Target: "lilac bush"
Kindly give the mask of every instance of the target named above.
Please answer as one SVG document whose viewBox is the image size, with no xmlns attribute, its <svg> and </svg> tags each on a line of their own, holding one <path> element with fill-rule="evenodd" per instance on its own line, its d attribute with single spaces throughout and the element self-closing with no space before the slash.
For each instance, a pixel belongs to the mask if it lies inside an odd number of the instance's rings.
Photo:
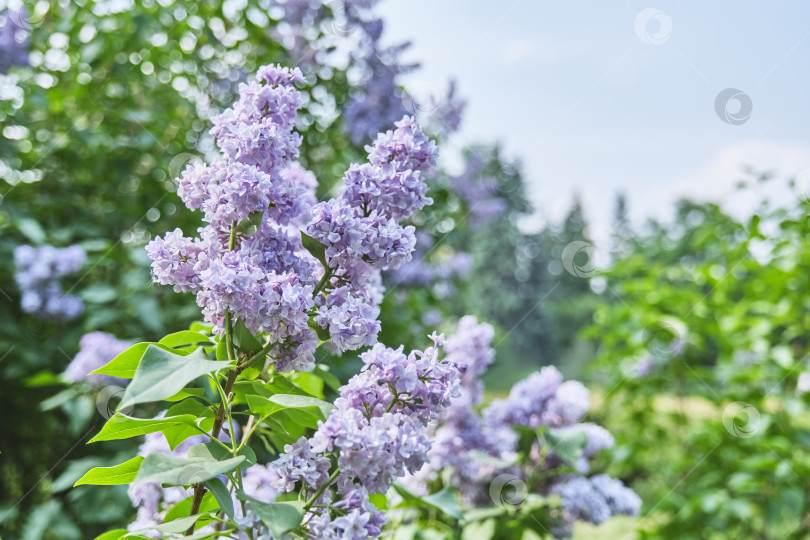
<svg viewBox="0 0 810 540">
<path fill-rule="evenodd" d="M 121 438 L 119 431 L 150 434 L 130 492 L 140 517 L 129 529 L 159 531 L 172 524 L 164 511 L 183 494 L 191 495 L 191 519 L 201 510 L 205 491 L 221 496 L 209 483 L 222 476 L 237 507 L 223 527 L 242 528 L 252 539 L 255 527 L 260 538 L 278 532 L 268 510 L 288 503 L 291 491 L 304 506 L 287 505 L 285 512 L 297 515 L 286 529 L 320 537 L 377 537 L 384 522 L 383 512 L 374 511 L 368 494 L 384 493 L 394 480 L 421 468 L 430 447 L 426 427 L 456 394 L 464 363 L 440 358 L 441 336 L 433 335 L 433 347 L 408 354 L 377 344 L 379 305 L 383 294 L 380 272 L 403 265 L 413 256 L 415 228 L 399 223 L 431 202 L 424 177 L 436 161 L 436 145 L 406 116 L 368 145 L 368 162 L 349 166 L 340 196 L 316 203 L 314 176 L 297 162 L 301 140 L 294 128 L 303 77 L 299 69 L 266 66 L 259 70 L 256 81 L 241 85 L 237 103 L 214 119 L 212 133 L 222 154 L 209 164 L 192 163 L 182 172 L 177 193 L 189 209 L 201 211 L 203 224 L 192 238 L 177 229 L 147 244 L 155 282 L 194 295 L 211 332 L 188 332 L 157 343 L 132 346 L 92 375 L 122 374 L 133 379 L 122 400 L 122 408 L 93 440 Z M 324 342 L 336 353 L 373 346 L 361 356 L 366 367 L 341 388 L 334 407 L 302 391 L 283 393 L 248 384 L 263 367 L 266 380 L 314 368 L 314 351 Z M 268 466 L 237 466 L 253 433 L 269 430 L 263 421 L 288 409 L 300 410 L 284 424 L 285 452 Z M 172 398 L 182 386 L 207 373 L 223 398 L 217 408 L 208 408 L 191 395 L 161 414 L 144 422 L 121 412 L 136 403 Z M 221 442 L 221 435 L 235 430 L 231 402 L 235 396 L 251 407 L 243 441 Z M 313 437 L 292 436 L 301 417 L 318 419 Z M 216 351 L 217 362 L 205 359 L 206 344 Z M 232 456 L 216 459 L 208 443 Z M 199 442 L 195 431 L 208 434 L 209 443 Z M 166 466 L 180 469 L 166 477 Z M 220 469 L 223 459 L 235 465 Z"/>
<path fill-rule="evenodd" d="M 16 269 L 15 281 L 21 292 L 21 309 L 44 319 L 69 320 L 78 316 L 84 309 L 83 302 L 78 297 L 65 293 L 58 279 L 74 273 L 83 266 L 86 260 L 86 253 L 78 244 L 60 250 L 48 244 L 36 248 L 28 245 L 20 245 L 14 250 L 14 261 Z"/>
<path fill-rule="evenodd" d="M 570 537 L 573 522 L 579 520 L 600 524 L 615 514 L 638 515 L 641 503 L 637 495 L 620 481 L 603 474 L 587 477 L 591 468 L 590 460 L 614 443 L 612 435 L 599 425 L 582 421 L 590 407 L 588 390 L 578 381 L 566 381 L 556 368 L 547 366 L 514 385 L 507 398 L 495 400 L 478 412 L 482 397 L 480 377 L 495 356 L 490 344 L 494 334 L 490 324 L 479 324 L 472 316 L 460 319 L 457 332 L 447 340 L 448 359 L 463 358 L 468 361 L 467 372 L 463 375 L 460 396 L 453 400 L 440 419 L 440 425 L 434 432 L 435 443 L 428 454 L 429 464 L 407 479 L 407 483 L 415 492 L 423 492 L 441 482 L 455 487 L 467 503 L 474 506 L 488 506 L 501 503 L 494 499 L 493 487 L 503 474 L 532 493 L 559 495 L 562 506 L 561 519 L 551 522 L 556 537 Z M 527 431 L 534 434 L 527 444 L 524 436 Z M 524 500 L 511 500 L 510 503 L 520 506 Z"/>
<path fill-rule="evenodd" d="M 176 228 L 146 245 L 154 282 L 194 296 L 205 321 L 155 342 L 134 344 L 88 375 L 86 371 L 124 346 L 109 335 L 89 334 L 66 377 L 116 377 L 130 380 L 117 411 L 90 442 L 147 436 L 135 457 L 114 467 L 91 469 L 77 484 L 127 484 L 137 516 L 123 533 L 161 539 L 174 535 L 265 540 L 292 537 L 357 540 L 381 537 L 389 515 L 417 505 L 430 505 L 458 523 L 464 517 L 450 489 L 457 490 L 467 508 L 482 506 L 496 475 L 506 473 L 528 484 L 533 492 L 560 500 L 546 515 L 562 515 L 554 530 L 565 532 L 576 518 L 598 522 L 612 513 L 636 513 L 638 500 L 617 481 L 598 475 L 590 477 L 590 459 L 613 442 L 609 432 L 582 420 L 589 408 L 588 389 L 548 366 L 514 387 L 508 397 L 485 406 L 480 377 L 494 360 L 493 327 L 464 316 L 449 341 L 433 331 L 428 348 L 408 352 L 379 343 L 382 272 L 400 269 L 412 259 L 416 244 L 416 227 L 402 223 L 432 202 L 426 181 L 436 161 L 437 147 L 412 117 L 403 117 L 366 147 L 367 161 L 348 166 L 338 196 L 318 202 L 315 176 L 299 163 L 301 139 L 295 128 L 304 79 L 300 70 L 271 65 L 260 68 L 255 81 L 240 85 L 238 101 L 211 121 L 219 155 L 208 163 L 190 163 L 178 179 L 178 195 L 189 209 L 201 212 L 202 224 L 193 237 Z M 315 356 L 321 346 L 337 354 L 360 349 L 361 370 L 342 385 Z M 147 403 L 170 402 L 171 406 L 148 419 L 137 415 Z M 568 452 L 555 451 L 553 440 L 578 440 Z M 397 504 L 408 485 L 421 494 Z M 338 393 L 333 403 L 325 401 L 324 384 Z M 521 430 L 535 433 L 527 448 Z M 532 481 L 536 470 L 543 471 L 540 484 Z M 445 491 L 429 493 L 439 483 Z"/>
</svg>

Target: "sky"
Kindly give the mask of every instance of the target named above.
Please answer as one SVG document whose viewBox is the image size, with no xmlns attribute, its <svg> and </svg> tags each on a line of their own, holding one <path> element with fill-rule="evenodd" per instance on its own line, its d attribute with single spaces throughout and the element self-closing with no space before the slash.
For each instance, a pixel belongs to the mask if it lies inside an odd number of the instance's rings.
<svg viewBox="0 0 810 540">
<path fill-rule="evenodd" d="M 607 238 L 616 192 L 624 192 L 628 197 L 632 221 L 636 225 L 646 218 L 670 216 L 675 201 L 684 196 L 723 203 L 731 212 L 745 215 L 762 196 L 787 202 L 793 195 L 785 180 L 795 176 L 799 192 L 810 194 L 810 25 L 810 2 L 679 1 L 658 5 L 630 1 L 594 2 L 555 2 L 536 0 L 386 0 L 378 6 L 387 24 L 383 39 L 391 43 L 410 40 L 413 44 L 407 59 L 420 61 L 422 68 L 406 77 L 404 85 L 414 93 L 441 92 L 452 77 L 468 102 L 461 130 L 443 149 L 449 166 L 462 147 L 475 142 L 501 142 L 508 156 L 521 160 L 535 216 L 524 223 L 526 228 L 563 217 L 578 193 L 590 222 L 589 233 L 596 242 Z M 745 176 L 744 166 L 777 173 L 782 183 L 769 183 L 743 196 L 733 188 Z"/>
</svg>

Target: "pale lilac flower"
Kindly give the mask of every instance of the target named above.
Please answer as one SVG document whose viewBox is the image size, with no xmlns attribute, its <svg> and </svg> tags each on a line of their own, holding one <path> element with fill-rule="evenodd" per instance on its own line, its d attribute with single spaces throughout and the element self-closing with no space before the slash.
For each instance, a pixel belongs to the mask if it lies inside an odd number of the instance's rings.
<svg viewBox="0 0 810 540">
<path fill-rule="evenodd" d="M 131 343 L 119 340 L 111 334 L 104 332 L 90 332 L 81 338 L 79 344 L 79 351 L 70 363 L 64 373 L 65 379 L 70 382 L 77 382 L 85 380 L 94 385 L 125 384 L 129 381 L 101 374 L 89 374 L 93 371 L 105 365 L 122 352 L 130 347 Z"/>
<path fill-rule="evenodd" d="M 58 279 L 80 270 L 86 259 L 85 251 L 77 244 L 60 250 L 47 244 L 37 248 L 27 245 L 20 245 L 15 249 L 14 258 L 16 269 L 15 280 L 22 294 L 21 307 L 24 311 L 45 319 L 68 320 L 75 318 L 84 310 L 83 302 L 76 296 L 64 293 Z"/>
</svg>

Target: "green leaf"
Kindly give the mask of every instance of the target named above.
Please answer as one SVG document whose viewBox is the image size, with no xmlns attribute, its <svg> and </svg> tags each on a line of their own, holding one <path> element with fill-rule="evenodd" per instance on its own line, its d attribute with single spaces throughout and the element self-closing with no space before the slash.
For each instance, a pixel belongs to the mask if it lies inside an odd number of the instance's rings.
<svg viewBox="0 0 810 540">
<path fill-rule="evenodd" d="M 227 340 L 223 338 L 217 343 L 215 355 L 218 361 L 229 361 L 228 354 Z"/>
<path fill-rule="evenodd" d="M 117 540 L 129 533 L 128 529 L 115 529 L 117 530 L 112 530 L 98 536 L 93 540 Z"/>
<path fill-rule="evenodd" d="M 116 299 L 118 295 L 116 289 L 108 285 L 99 284 L 91 286 L 83 290 L 79 293 L 79 297 L 83 299 L 85 302 L 92 303 L 106 303 Z"/>
<path fill-rule="evenodd" d="M 333 374 L 329 371 L 327 367 L 321 364 L 317 364 L 312 372 L 322 378 L 326 385 L 334 391 L 338 391 L 341 385 L 340 380 Z"/>
<path fill-rule="evenodd" d="M 450 487 L 446 486 L 438 492 L 428 496 L 421 497 L 413 493 L 399 483 L 394 483 L 392 487 L 402 496 L 403 500 L 397 507 L 419 507 L 437 509 L 447 515 L 460 520 L 464 517 L 455 495 Z"/>
<path fill-rule="evenodd" d="M 234 506 L 231 494 L 223 482 L 218 478 L 213 478 L 203 482 L 204 485 L 217 501 L 220 507 L 230 519 L 234 519 Z"/>
<path fill-rule="evenodd" d="M 241 350 L 248 353 L 255 353 L 261 350 L 262 346 L 261 344 L 246 327 L 243 321 L 239 318 L 233 328 L 234 332 L 234 344 Z"/>
<path fill-rule="evenodd" d="M 321 326 L 313 321 L 309 321 L 309 327 L 314 330 L 320 341 L 328 341 L 331 339 L 331 335 L 329 329 Z"/>
<path fill-rule="evenodd" d="M 76 482 L 73 486 L 86 485 L 115 485 L 131 483 L 135 478 L 144 460 L 140 455 L 121 464 L 111 467 L 100 467 L 91 469 Z"/>
<path fill-rule="evenodd" d="M 58 375 L 48 370 L 44 370 L 25 378 L 24 382 L 24 386 L 28 388 L 34 388 L 52 386 L 60 385 L 63 383 L 63 379 Z"/>
<path fill-rule="evenodd" d="M 204 345 L 209 346 L 213 344 L 209 337 L 201 333 L 189 330 L 182 331 L 170 334 L 161 339 L 159 343 L 171 348 L 193 347 L 195 349 Z"/>
<path fill-rule="evenodd" d="M 385 494 L 378 493 L 374 493 L 369 495 L 369 501 L 379 510 L 386 510 L 388 507 L 388 503 L 387 498 Z"/>
<path fill-rule="evenodd" d="M 587 436 L 584 431 L 577 429 L 567 429 L 563 430 L 551 429 L 544 434 L 551 447 L 551 451 L 553 452 L 569 465 L 575 466 L 577 461 L 581 456 L 587 443 Z"/>
<path fill-rule="evenodd" d="M 187 517 L 191 514 L 191 508 L 193 504 L 194 494 L 174 504 L 166 513 L 162 521 L 168 522 Z M 198 513 L 203 513 L 216 510 L 219 508 L 218 504 L 214 496 L 210 493 L 205 493 L 201 501 Z"/>
<path fill-rule="evenodd" d="M 133 345 L 118 355 L 109 362 L 100 368 L 90 373 L 93 374 L 104 374 L 119 378 L 132 379 L 140 363 L 142 358 L 150 345 L 161 348 L 165 350 L 171 350 L 167 345 L 158 343 L 143 342 Z M 188 352 L 172 351 L 185 356 Z"/>
<path fill-rule="evenodd" d="M 198 514 L 177 519 L 173 521 L 159 525 L 135 531 L 130 534 L 136 534 L 144 532 L 155 531 L 178 534 L 183 533 L 188 529 L 197 523 L 200 518 L 209 516 L 207 514 Z"/>
<path fill-rule="evenodd" d="M 30 240 L 33 244 L 40 244 L 46 241 L 46 234 L 43 228 L 36 220 L 29 218 L 19 218 L 16 223 L 18 230 Z"/>
<path fill-rule="evenodd" d="M 184 400 L 190 397 L 203 397 L 205 394 L 205 390 L 202 388 L 185 388 L 173 396 L 164 399 L 165 401 L 174 402 L 179 402 Z"/>
<path fill-rule="evenodd" d="M 188 452 L 188 458 L 204 458 L 213 461 L 223 461 L 233 458 L 232 454 L 227 449 L 212 441 L 211 442 L 198 444 L 191 447 Z M 247 468 L 257 463 L 257 458 L 255 452 L 247 445 L 240 450 L 238 456 L 245 456 L 245 463 L 243 468 Z"/>
<path fill-rule="evenodd" d="M 150 343 L 138 343 L 133 345 L 118 355 L 102 367 L 95 370 L 90 374 L 103 374 L 121 378 L 131 379 L 134 375 L 141 360 Z"/>
<path fill-rule="evenodd" d="M 189 382 L 201 376 L 223 369 L 228 365 L 221 362 L 208 360 L 201 349 L 187 356 L 180 355 L 153 345 L 149 345 L 131 382 L 126 389 L 119 408 L 126 408 L 139 403 L 159 401 L 173 396 L 183 389 Z"/>
<path fill-rule="evenodd" d="M 193 415 L 196 420 L 196 425 L 200 429 L 195 429 L 192 424 L 182 424 L 168 427 L 162 430 L 172 450 L 182 442 L 192 436 L 200 434 L 200 430 L 207 432 L 213 428 L 215 413 L 209 408 L 195 399 L 185 399 L 169 408 L 166 412 L 166 416 Z"/>
<path fill-rule="evenodd" d="M 294 529 L 299 526 L 304 516 L 303 509 L 303 503 L 300 501 L 269 503 L 264 503 L 257 500 L 242 493 L 238 493 L 238 498 L 249 502 L 251 508 L 259 518 L 268 528 L 274 537 L 280 538 L 286 533 Z"/>
<path fill-rule="evenodd" d="M 459 520 L 463 519 L 463 514 L 455 495 L 450 486 L 445 486 L 442 490 L 429 496 L 423 497 L 423 501 L 428 504 L 437 508 L 447 515 Z"/>
<path fill-rule="evenodd" d="M 170 416 L 163 418 L 141 419 L 128 416 L 121 413 L 115 413 L 105 424 L 99 433 L 90 440 L 87 444 L 99 441 L 116 440 L 125 439 L 154 432 L 161 431 L 166 427 L 180 425 L 197 425 L 197 417 L 187 414 L 175 416 Z"/>
<path fill-rule="evenodd" d="M 334 405 L 322 400 L 312 397 L 290 394 L 275 394 L 268 397 L 256 395 L 247 395 L 246 397 L 248 404 L 253 412 L 257 412 L 264 415 L 272 415 L 290 409 L 299 409 L 314 416 L 320 420 L 325 420 L 334 409 Z"/>
<path fill-rule="evenodd" d="M 244 456 L 240 456 L 221 461 L 212 460 L 206 457 L 190 457 L 186 459 L 158 453 L 146 455 L 133 483 L 138 484 L 153 482 L 174 485 L 188 485 L 202 482 L 231 471 L 247 460 Z"/>
<path fill-rule="evenodd" d="M 264 211 L 253 211 L 245 218 L 238 223 L 235 230 L 238 234 L 242 234 L 248 236 L 253 234 L 258 230 L 261 225 Z"/>
<path fill-rule="evenodd" d="M 322 378 L 310 372 L 296 372 L 289 375 L 292 381 L 292 382 L 314 397 L 322 399 L 324 396 L 323 390 L 324 382 Z"/>
<path fill-rule="evenodd" d="M 326 268 L 328 267 L 325 251 L 325 246 L 320 242 L 302 231 L 301 236 L 303 247 Z"/>
</svg>

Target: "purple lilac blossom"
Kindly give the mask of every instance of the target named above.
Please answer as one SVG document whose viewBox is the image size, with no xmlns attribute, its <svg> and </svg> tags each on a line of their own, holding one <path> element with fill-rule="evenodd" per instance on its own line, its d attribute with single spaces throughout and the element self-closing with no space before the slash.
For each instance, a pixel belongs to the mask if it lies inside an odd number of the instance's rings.
<svg viewBox="0 0 810 540">
<path fill-rule="evenodd" d="M 480 376 L 493 359 L 491 343 L 494 333 L 489 325 L 479 323 L 471 316 L 460 320 L 456 334 L 450 337 L 445 348 L 448 360 L 465 359 L 468 371 L 461 377 L 461 392 L 439 417 L 432 448 L 428 452 L 429 462 L 416 473 L 406 477 L 405 483 L 416 492 L 425 493 L 438 482 L 448 482 L 458 489 L 463 499 L 473 506 L 491 506 L 490 484 L 499 474 L 508 473 L 529 482 L 523 473 L 541 468 L 548 470 L 549 479 L 544 485 L 533 487 L 544 495 L 551 493 L 560 495 L 566 521 L 554 529 L 555 537 L 569 536 L 574 519 L 600 523 L 614 514 L 637 515 L 641 502 L 637 495 L 619 481 L 604 475 L 590 477 L 553 473 L 563 462 L 552 452 L 543 454 L 536 443 L 529 454 L 527 470 L 518 465 L 516 426 L 553 428 L 559 433 L 570 431 L 584 432 L 586 439 L 581 458 L 574 466 L 581 476 L 590 471 L 590 460 L 601 451 L 614 445 L 613 435 L 599 425 L 580 422 L 589 409 L 588 390 L 577 381 L 565 381 L 557 368 L 547 366 L 515 385 L 507 398 L 495 400 L 479 414 L 476 408 L 481 400 Z"/>
<path fill-rule="evenodd" d="M 64 293 L 57 279 L 78 271 L 86 260 L 86 253 L 80 246 L 76 245 L 61 249 L 48 245 L 44 245 L 37 248 L 27 245 L 20 245 L 15 250 L 14 257 L 16 269 L 15 280 L 22 294 L 21 307 L 24 311 L 45 319 L 68 320 L 75 318 L 84 310 L 83 302 L 76 296 Z"/>
<path fill-rule="evenodd" d="M 23 21 L 26 16 L 25 12 L 21 10 L 20 11 L 8 9 L 4 13 L 0 14 L 0 74 L 6 73 L 11 66 L 24 66 L 28 64 L 28 58 L 29 32 L 24 26 Z"/>
<path fill-rule="evenodd" d="M 80 339 L 78 353 L 70 363 L 64 373 L 65 380 L 72 382 L 87 381 L 92 384 L 99 386 L 113 384 L 125 385 L 128 381 L 110 376 L 99 374 L 89 374 L 93 371 L 105 365 L 122 352 L 130 347 L 131 343 L 120 340 L 111 334 L 97 331 L 86 334 Z"/>
<path fill-rule="evenodd" d="M 439 349 L 443 342 L 442 337 L 434 334 L 431 338 L 435 344 L 424 351 L 414 351 L 406 356 L 401 348 L 394 350 L 379 344 L 361 355 L 364 365 L 363 369 L 341 388 L 335 403 L 336 409 L 319 427 L 310 440 L 304 438 L 285 448 L 285 453 L 268 467 L 272 473 L 271 487 L 281 492 L 291 492 L 300 484 L 310 493 L 328 481 L 331 464 L 329 455 L 336 455 L 339 469 L 335 482 L 338 500 L 331 505 L 340 511 L 335 516 L 329 509 L 313 508 L 304 520 L 310 534 L 318 538 L 376 538 L 385 522 L 384 512 L 377 511 L 368 499 L 369 493 L 385 493 L 394 481 L 409 472 L 414 473 L 425 463 L 431 443 L 426 434 L 428 422 L 435 418 L 458 393 L 460 378 L 466 367 L 456 361 L 439 358 Z M 332 490 L 325 490 L 317 502 L 327 504 L 332 503 Z"/>
<path fill-rule="evenodd" d="M 638 515 L 641 505 L 641 501 L 637 494 L 627 487 L 619 480 L 611 478 L 606 475 L 595 475 L 589 479 L 584 477 L 572 477 L 553 487 L 552 493 L 560 495 L 564 509 L 572 518 L 596 524 L 602 523 L 615 514 Z"/>
<path fill-rule="evenodd" d="M 478 228 L 484 225 L 507 210 L 506 200 L 497 196 L 498 184 L 496 179 L 485 175 L 484 168 L 485 164 L 482 156 L 474 151 L 467 155 L 465 167 L 461 174 L 450 178 L 450 185 L 459 197 L 466 203 L 469 214 L 468 220 L 471 228 Z"/>
<path fill-rule="evenodd" d="M 456 95 L 456 80 L 451 80 L 446 94 L 443 100 L 439 100 L 435 105 L 435 109 L 431 112 L 429 121 L 432 127 L 432 131 L 440 135 L 445 136 L 455 132 L 459 129 L 461 123 L 463 112 L 467 103 Z"/>
<path fill-rule="evenodd" d="M 224 156 L 209 164 L 191 163 L 180 177 L 178 193 L 188 208 L 203 211 L 205 224 L 193 239 L 178 229 L 151 241 L 146 247 L 156 283 L 173 286 L 177 292 L 194 292 L 206 321 L 213 323 L 215 333 L 223 333 L 227 312 L 253 332 L 266 334 L 276 346 L 272 352 L 277 371 L 311 369 L 319 339 L 309 324 L 310 319 L 330 332 L 331 346 L 336 353 L 374 344 L 379 328 L 379 304 L 382 298 L 380 270 L 399 267 L 410 260 L 415 246 L 414 228 L 397 222 L 431 202 L 423 177 L 436 162 L 436 148 L 411 118 L 405 117 L 368 147 L 369 163 L 351 167 L 346 176 L 346 188 L 338 198 L 315 204 L 315 176 L 296 162 L 301 137 L 294 132 L 296 112 L 303 100 L 294 84 L 303 80 L 300 70 L 267 65 L 258 71 L 257 82 L 241 85 L 239 101 L 215 119 L 212 131 Z M 326 246 L 327 269 L 303 248 L 299 227 L 305 226 L 307 234 Z M 351 182 L 353 171 L 363 170 L 367 180 L 362 185 Z M 252 229 L 232 228 L 251 220 L 259 222 Z"/>
<path fill-rule="evenodd" d="M 357 59 L 359 64 L 363 66 L 366 75 L 364 84 L 350 98 L 344 110 L 343 117 L 345 128 L 354 144 L 360 144 L 372 138 L 381 130 L 406 113 L 401 97 L 401 93 L 397 80 L 398 76 L 413 70 L 417 65 L 400 64 L 399 56 L 411 44 L 407 43 L 392 47 L 381 49 L 375 39 L 368 47 L 368 50 Z"/>
</svg>

